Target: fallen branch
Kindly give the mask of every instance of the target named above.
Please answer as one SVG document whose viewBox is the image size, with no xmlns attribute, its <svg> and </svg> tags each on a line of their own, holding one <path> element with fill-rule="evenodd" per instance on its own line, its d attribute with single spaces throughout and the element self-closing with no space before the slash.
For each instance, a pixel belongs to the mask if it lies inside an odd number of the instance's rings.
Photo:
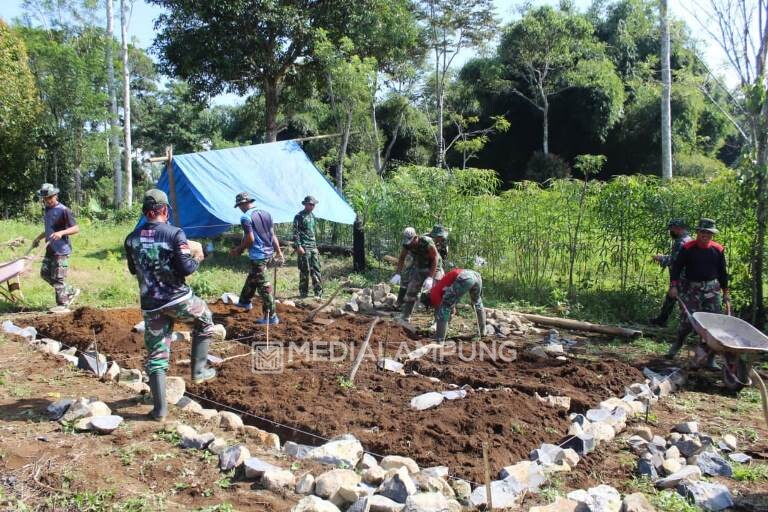
<svg viewBox="0 0 768 512">
<path fill-rule="evenodd" d="M 557 327 L 570 330 L 585 331 L 629 338 L 634 338 L 642 336 L 642 331 L 614 326 L 610 326 L 569 319 L 554 317 L 549 317 L 531 314 L 521 313 L 514 313 L 536 324 L 553 327 Z"/>
<path fill-rule="evenodd" d="M 381 319 L 380 317 L 375 317 L 371 323 L 366 337 L 362 345 L 351 370 L 349 378 L 350 383 L 353 383 L 357 372 L 360 365 L 365 356 L 365 352 L 372 336 L 375 327 Z"/>
<path fill-rule="evenodd" d="M 306 322 L 311 322 L 318 313 L 327 307 L 344 287 L 350 284 L 350 280 L 346 280 L 339 284 L 339 285 L 329 298 L 320 306 L 311 311 L 304 320 Z"/>
</svg>

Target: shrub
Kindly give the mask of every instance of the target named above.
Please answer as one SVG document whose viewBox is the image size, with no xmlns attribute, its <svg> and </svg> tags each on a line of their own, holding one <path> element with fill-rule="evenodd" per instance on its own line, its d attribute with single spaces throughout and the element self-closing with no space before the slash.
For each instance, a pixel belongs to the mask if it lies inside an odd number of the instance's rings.
<svg viewBox="0 0 768 512">
<path fill-rule="evenodd" d="M 526 178 L 540 183 L 552 179 L 560 179 L 569 177 L 571 174 L 571 170 L 568 164 L 562 159 L 556 155 L 549 153 L 535 152 L 527 164 L 525 174 Z"/>
</svg>

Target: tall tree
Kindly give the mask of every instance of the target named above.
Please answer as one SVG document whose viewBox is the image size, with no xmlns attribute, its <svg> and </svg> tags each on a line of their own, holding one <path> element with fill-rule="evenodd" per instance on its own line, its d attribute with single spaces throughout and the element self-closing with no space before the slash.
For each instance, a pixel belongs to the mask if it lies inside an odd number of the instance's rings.
<svg viewBox="0 0 768 512">
<path fill-rule="evenodd" d="M 107 83 L 110 102 L 110 136 L 109 140 L 110 156 L 112 163 L 114 187 L 113 196 L 113 203 L 116 208 L 122 206 L 122 171 L 120 159 L 119 129 L 119 124 L 113 52 L 114 46 L 114 23 L 113 0 L 106 0 L 107 23 L 106 34 L 107 40 L 105 45 L 107 68 Z"/>
<path fill-rule="evenodd" d="M 667 0 L 660 0 L 660 18 L 662 83 L 661 112 L 661 132 L 662 140 L 661 149 L 662 155 L 661 159 L 662 165 L 661 173 L 663 179 L 672 179 L 672 140 L 671 117 L 671 81 L 670 58 L 670 36 L 669 31 L 668 4 Z"/>
<path fill-rule="evenodd" d="M 492 0 L 420 0 L 419 5 L 420 14 L 426 29 L 426 35 L 429 47 L 434 56 L 434 87 L 436 118 L 435 122 L 436 166 L 441 167 L 445 166 L 446 146 L 444 133 L 445 117 L 445 102 L 447 82 L 453 61 L 462 50 L 483 47 L 495 33 L 497 27 Z"/>
<path fill-rule="evenodd" d="M 123 68 L 123 112 L 124 118 L 123 122 L 124 132 L 124 163 L 126 180 L 125 183 L 125 193 L 124 202 L 129 209 L 132 206 L 133 194 L 132 155 L 131 132 L 131 97 L 129 56 L 128 39 L 128 30 L 130 14 L 133 0 L 120 0 L 121 18 L 121 53 Z"/>
</svg>

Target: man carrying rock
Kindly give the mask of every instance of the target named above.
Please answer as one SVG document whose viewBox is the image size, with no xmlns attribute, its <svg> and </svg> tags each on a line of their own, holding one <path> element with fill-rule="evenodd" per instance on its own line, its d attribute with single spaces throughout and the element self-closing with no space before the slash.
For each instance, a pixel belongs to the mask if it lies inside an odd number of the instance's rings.
<svg viewBox="0 0 768 512">
<path fill-rule="evenodd" d="M 668 224 L 669 234 L 673 240 L 669 254 L 665 255 L 657 254 L 652 257 L 661 267 L 671 269 L 679 254 L 684 244 L 688 243 L 692 240 L 687 231 L 687 227 L 682 219 L 671 219 Z M 660 311 L 657 317 L 650 320 L 649 324 L 661 327 L 666 326 L 668 319 L 674 308 L 676 300 L 667 293 Z M 684 281 L 684 274 L 679 280 Z"/>
<path fill-rule="evenodd" d="M 428 294 L 422 294 L 422 300 L 425 305 L 435 307 L 436 333 L 437 342 L 443 343 L 446 337 L 448 326 L 452 313 L 462 296 L 468 293 L 476 314 L 479 338 L 484 335 L 486 327 L 486 316 L 482 300 L 482 277 L 477 271 L 457 268 L 449 272 L 432 287 Z"/>
<path fill-rule="evenodd" d="M 239 256 L 247 247 L 249 258 L 251 262 L 251 268 L 240 294 L 239 301 L 235 306 L 248 310 L 252 309 L 251 299 L 258 290 L 262 302 L 263 316 L 257 323 L 264 324 L 278 324 L 279 320 L 276 311 L 274 298 L 272 292 L 272 287 L 267 274 L 268 265 L 275 264 L 280 265 L 283 261 L 283 256 L 277 236 L 275 235 L 272 217 L 269 213 L 252 206 L 255 199 L 250 198 L 247 192 L 237 194 L 235 207 L 240 209 L 243 213 L 240 220 L 244 233 L 241 243 L 230 251 L 230 256 Z M 274 254 L 278 256 L 273 259 Z"/>
<path fill-rule="evenodd" d="M 37 193 L 44 205 L 43 217 L 44 229 L 32 242 L 33 247 L 37 247 L 43 238 L 48 242 L 40 273 L 41 277 L 54 288 L 57 305 L 65 308 L 72 304 L 81 291 L 68 285 L 65 282 L 69 266 L 69 257 L 72 251 L 69 236 L 79 233 L 79 227 L 71 210 L 63 204 L 58 201 L 59 189 L 49 183 L 45 183 Z"/>
<path fill-rule="evenodd" d="M 394 285 L 399 285 L 406 258 L 410 254 L 413 258 L 413 262 L 410 279 L 408 282 L 402 308 L 401 319 L 406 322 L 410 322 L 410 317 L 419 293 L 429 291 L 432 287 L 435 278 L 438 272 L 442 272 L 440 257 L 433 241 L 430 237 L 417 235 L 415 228 L 408 227 L 403 231 L 402 247 L 397 266 L 396 273 L 390 281 Z"/>
<path fill-rule="evenodd" d="M 165 383 L 169 360 L 170 345 L 174 320 L 193 324 L 191 359 L 192 381 L 198 384 L 216 377 L 216 370 L 207 366 L 208 347 L 215 330 L 212 315 L 206 303 L 195 295 L 185 282 L 185 277 L 195 272 L 203 258 L 202 250 L 198 243 L 188 242 L 182 229 L 168 224 L 168 199 L 165 193 L 157 189 L 151 189 L 144 195 L 142 210 L 146 219 L 126 239 L 124 243 L 129 271 L 137 277 L 140 289 L 140 302 L 145 325 L 144 340 L 148 355 L 146 365 L 154 406 L 149 416 L 161 422 L 168 415 Z"/>
<path fill-rule="evenodd" d="M 294 217 L 293 228 L 293 243 L 298 256 L 298 266 L 300 274 L 299 281 L 299 293 L 302 298 L 308 297 L 309 280 L 311 276 L 315 298 L 320 298 L 322 294 L 321 270 L 316 239 L 316 220 L 313 211 L 318 201 L 312 195 L 305 197 L 301 204 L 305 207 Z"/>
<path fill-rule="evenodd" d="M 701 311 L 721 314 L 723 302 L 729 303 L 728 276 L 724 248 L 712 240 L 714 234 L 718 233 L 714 220 L 702 218 L 696 228 L 697 234 L 696 239 L 684 244 L 670 271 L 670 281 L 669 296 L 675 299 L 679 296 L 691 314 Z M 671 347 L 667 355 L 669 359 L 673 358 L 683 345 L 685 339 L 692 331 L 690 320 L 683 310 L 681 312 L 681 320 L 676 341 Z M 707 368 L 717 369 L 714 363 L 714 353 L 708 353 Z M 684 274 L 686 279 L 682 280 Z"/>
</svg>

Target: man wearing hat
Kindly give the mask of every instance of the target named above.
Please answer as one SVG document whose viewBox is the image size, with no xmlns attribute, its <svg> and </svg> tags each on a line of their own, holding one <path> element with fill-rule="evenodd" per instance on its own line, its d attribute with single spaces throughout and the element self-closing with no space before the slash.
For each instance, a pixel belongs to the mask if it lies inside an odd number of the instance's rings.
<svg viewBox="0 0 768 512">
<path fill-rule="evenodd" d="M 478 337 L 484 336 L 486 328 L 486 315 L 482 301 L 482 279 L 480 273 L 474 270 L 456 268 L 446 274 L 434 284 L 429 293 L 422 294 L 422 301 L 426 307 L 435 307 L 435 314 L 436 340 L 440 343 L 445 342 L 448 326 L 452 313 L 462 296 L 468 293 L 476 314 Z"/>
<path fill-rule="evenodd" d="M 142 209 L 145 219 L 126 239 L 124 244 L 129 271 L 137 277 L 140 289 L 140 303 L 145 324 L 144 341 L 148 354 L 146 366 L 154 407 L 149 416 L 162 422 L 168 413 L 165 387 L 173 325 L 175 321 L 193 324 L 191 355 L 192 382 L 198 384 L 216 377 L 216 370 L 207 366 L 208 347 L 215 330 L 212 315 L 206 303 L 195 295 L 185 282 L 185 278 L 196 271 L 203 258 L 202 250 L 197 250 L 194 242 L 189 242 L 181 228 L 168 224 L 169 204 L 165 193 L 157 189 L 151 189 L 144 195 Z"/>
<path fill-rule="evenodd" d="M 448 252 L 448 232 L 442 225 L 438 224 L 433 226 L 432 231 L 428 235 L 434 242 L 439 254 L 442 259 L 444 264 L 447 264 Z"/>
<path fill-rule="evenodd" d="M 408 283 L 403 303 L 401 319 L 408 323 L 416 301 L 420 292 L 427 292 L 431 289 L 438 272 L 442 273 L 441 260 L 434 242 L 429 236 L 418 236 L 415 229 L 411 227 L 406 227 L 403 233 L 402 240 L 402 249 L 398 261 L 396 273 L 390 281 L 394 285 L 401 285 L 401 273 L 404 267 L 406 257 L 410 254 L 414 260 L 410 279 Z"/>
<path fill-rule="evenodd" d="M 669 296 L 675 299 L 679 296 L 691 314 L 701 311 L 721 314 L 723 302 L 729 303 L 728 278 L 724 248 L 712 240 L 718 231 L 712 219 L 702 218 L 696 227 L 697 238 L 685 244 L 671 267 Z M 681 320 L 676 341 L 669 350 L 667 357 L 672 359 L 683 345 L 685 339 L 692 331 L 691 323 L 685 312 L 681 310 Z M 715 369 L 713 352 L 706 363 L 709 368 Z M 685 280 L 681 279 L 684 274 Z"/>
<path fill-rule="evenodd" d="M 438 224 L 433 226 L 432 231 L 422 236 L 431 238 L 436 246 L 440 258 L 438 274 L 435 278 L 439 279 L 442 277 L 441 273 L 443 268 L 446 268 L 448 253 L 447 240 L 448 232 L 443 226 Z M 395 305 L 397 307 L 401 307 L 404 301 L 407 288 L 413 273 L 413 256 L 409 253 L 406 257 L 401 274 L 401 280 L 400 287 Z"/>
<path fill-rule="evenodd" d="M 40 273 L 41 277 L 54 288 L 57 305 L 67 307 L 72 303 L 81 291 L 68 285 L 65 282 L 69 266 L 69 257 L 72 251 L 69 236 L 79 233 L 79 227 L 71 210 L 63 204 L 58 201 L 59 189 L 49 183 L 45 183 L 37 193 L 44 205 L 43 220 L 45 230 L 32 241 L 35 248 L 43 238 L 48 242 Z"/>
<path fill-rule="evenodd" d="M 685 223 L 682 219 L 671 219 L 668 224 L 669 234 L 673 240 L 669 254 L 665 255 L 657 254 L 651 258 L 663 268 L 671 268 L 684 244 L 692 240 L 687 231 L 687 227 Z M 650 320 L 650 324 L 662 327 L 666 325 L 669 317 L 675 307 L 676 300 L 666 294 L 662 307 L 657 317 Z M 681 275 L 681 281 L 685 278 Z"/>
<path fill-rule="evenodd" d="M 249 258 L 251 262 L 251 268 L 241 292 L 237 306 L 247 310 L 252 308 L 251 300 L 257 290 L 262 302 L 263 318 L 257 322 L 275 324 L 279 323 L 272 291 L 272 286 L 267 275 L 267 268 L 276 253 L 275 264 L 281 264 L 283 260 L 283 254 L 274 231 L 273 220 L 269 213 L 252 206 L 255 199 L 249 197 L 248 192 L 242 192 L 236 195 L 235 207 L 243 212 L 240 221 L 244 234 L 241 244 L 230 251 L 230 255 L 239 256 L 247 247 Z"/>
<path fill-rule="evenodd" d="M 316 218 L 313 213 L 315 206 L 319 201 L 310 195 L 305 197 L 302 203 L 304 209 L 295 215 L 293 225 L 293 238 L 294 248 L 298 255 L 298 267 L 300 272 L 299 285 L 299 292 L 302 299 L 308 295 L 309 281 L 311 277 L 315 297 L 320 298 L 322 294 L 321 270 L 316 239 Z"/>
</svg>

